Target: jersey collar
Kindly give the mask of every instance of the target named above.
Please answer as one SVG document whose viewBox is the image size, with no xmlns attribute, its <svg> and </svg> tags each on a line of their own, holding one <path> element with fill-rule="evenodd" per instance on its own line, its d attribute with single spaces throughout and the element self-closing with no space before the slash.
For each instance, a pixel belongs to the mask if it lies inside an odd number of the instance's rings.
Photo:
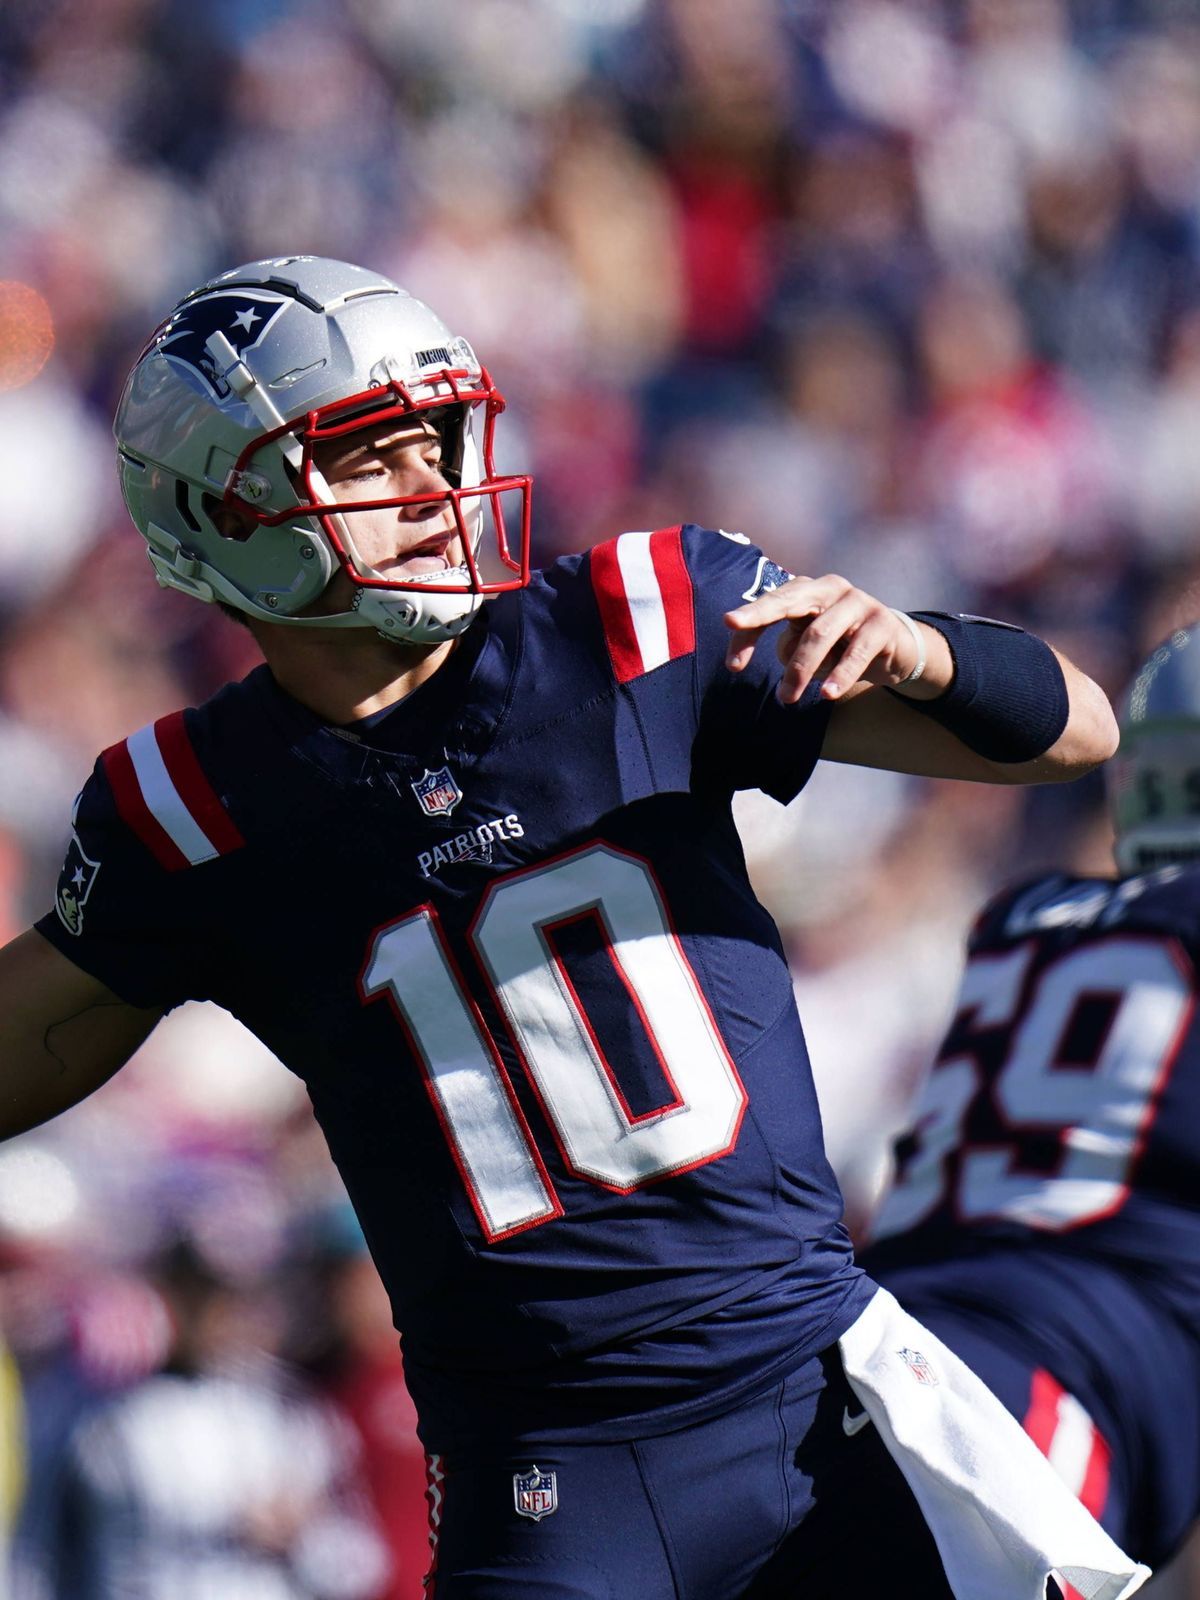
<svg viewBox="0 0 1200 1600">
<path fill-rule="evenodd" d="M 482 609 L 444 665 L 417 689 L 396 704 L 344 727 L 328 723 L 285 691 L 264 664 L 253 671 L 244 684 L 295 752 L 344 782 L 367 777 L 381 766 L 419 771 L 432 760 L 467 762 L 477 759 L 493 743 L 507 713 L 520 649 L 522 622 L 519 606 L 504 605 L 505 595 Z"/>
</svg>

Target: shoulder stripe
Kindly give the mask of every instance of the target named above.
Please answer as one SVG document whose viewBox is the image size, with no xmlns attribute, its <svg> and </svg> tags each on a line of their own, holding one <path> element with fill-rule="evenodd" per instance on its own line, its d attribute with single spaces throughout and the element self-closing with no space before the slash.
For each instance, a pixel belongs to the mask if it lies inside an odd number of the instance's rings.
<svg viewBox="0 0 1200 1600">
<path fill-rule="evenodd" d="M 154 728 L 165 765 L 188 809 L 218 854 L 225 854 L 242 846 L 244 841 L 216 792 L 204 773 L 187 732 L 183 712 L 177 712 L 160 720 Z"/>
<path fill-rule="evenodd" d="M 590 554 L 590 573 L 611 661 L 617 681 L 626 682 L 643 671 L 641 657 L 617 557 L 618 539 L 594 547 Z"/>
<path fill-rule="evenodd" d="M 593 549 L 590 558 L 592 579 L 612 664 L 618 682 L 627 682 L 695 649 L 695 629 L 691 580 L 683 554 L 680 526 L 654 531 L 628 532 Z"/>
<path fill-rule="evenodd" d="M 127 740 L 103 752 L 102 761 L 120 817 L 142 841 L 165 870 L 172 871 L 182 870 L 190 864 L 146 805 L 129 751 Z"/>
<path fill-rule="evenodd" d="M 243 839 L 204 774 L 187 734 L 181 711 L 145 727 L 105 753 L 103 760 L 119 813 L 167 871 L 175 871 L 206 862 L 243 845 Z"/>
<path fill-rule="evenodd" d="M 653 532 L 650 541 L 650 552 L 665 610 L 669 659 L 693 653 L 696 647 L 692 581 L 683 555 L 681 527 Z"/>
</svg>

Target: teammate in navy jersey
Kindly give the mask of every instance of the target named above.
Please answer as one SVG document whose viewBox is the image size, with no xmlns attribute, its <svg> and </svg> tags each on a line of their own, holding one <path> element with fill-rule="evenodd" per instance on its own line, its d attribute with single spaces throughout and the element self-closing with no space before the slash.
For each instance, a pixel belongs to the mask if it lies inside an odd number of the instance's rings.
<svg viewBox="0 0 1200 1600">
<path fill-rule="evenodd" d="M 957 1014 L 897 1152 L 895 1184 L 877 1219 L 864 1266 L 984 1377 L 1115 1538 L 1146 1562 L 1161 1563 L 1177 1548 L 1200 1511 L 1200 1026 L 1195 1012 L 1200 925 L 1200 629 L 1178 632 L 1150 657 L 1128 693 L 1111 781 L 1119 879 L 1052 874 L 1004 892 L 983 911 L 972 936 Z"/>
<path fill-rule="evenodd" d="M 207 997 L 233 1011 L 303 1079 L 393 1301 L 441 1518 L 436 1598 L 767 1595 L 950 1593 L 929 1533 L 856 1396 L 882 1421 L 898 1381 L 938 1451 L 942 1399 L 960 1379 L 852 1262 L 778 934 L 750 891 L 729 807 L 734 789 L 756 785 L 785 801 L 802 789 L 818 757 L 998 783 L 1068 779 L 1110 754 L 1116 725 L 1096 685 L 1023 631 L 975 618 L 903 616 L 836 576 L 791 579 L 743 537 L 688 526 L 629 533 L 530 577 L 528 477 L 496 473 L 492 438 L 503 401 L 467 343 L 388 280 L 345 264 L 300 256 L 235 268 L 182 300 L 135 363 L 116 420 L 123 493 L 161 581 L 244 617 L 267 663 L 199 708 L 166 717 L 104 753 L 80 798 L 55 910 L 0 954 L 1 1135 L 15 1134 L 72 1104 L 109 1077 L 172 1005 Z M 1140 1580 L 997 1405 L 1001 1430 L 1065 1502 L 1072 1559 L 1118 1575 L 1097 1594 L 1128 1593 Z M 846 1554 L 864 1491 L 878 1537 Z M 1039 1600 L 1048 1563 L 1035 1539 L 1022 1571 Z M 964 1566 L 951 1516 L 938 1534 L 946 1567 Z"/>
</svg>

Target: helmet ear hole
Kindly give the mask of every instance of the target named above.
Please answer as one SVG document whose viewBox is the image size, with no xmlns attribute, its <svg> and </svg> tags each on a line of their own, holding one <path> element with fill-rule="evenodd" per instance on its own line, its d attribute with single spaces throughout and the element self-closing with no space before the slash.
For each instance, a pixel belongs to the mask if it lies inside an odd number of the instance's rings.
<svg viewBox="0 0 1200 1600">
<path fill-rule="evenodd" d="M 175 494 L 176 506 L 183 521 L 193 532 L 198 533 L 202 531 L 199 523 L 191 510 L 188 493 L 188 486 L 185 480 L 177 477 Z"/>
<path fill-rule="evenodd" d="M 231 502 L 205 492 L 201 501 L 204 512 L 221 537 L 241 543 L 249 539 L 258 527 L 257 519 L 249 508 L 242 509 L 237 501 Z"/>
</svg>

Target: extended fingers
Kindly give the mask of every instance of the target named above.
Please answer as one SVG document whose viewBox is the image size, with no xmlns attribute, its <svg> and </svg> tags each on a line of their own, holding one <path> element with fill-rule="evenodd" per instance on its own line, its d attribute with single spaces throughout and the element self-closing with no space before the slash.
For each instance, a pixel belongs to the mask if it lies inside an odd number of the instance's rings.
<svg viewBox="0 0 1200 1600">
<path fill-rule="evenodd" d="M 871 602 L 866 614 L 858 625 L 845 639 L 839 658 L 826 675 L 821 691 L 824 698 L 835 699 L 864 679 L 875 681 L 871 668 L 893 644 L 895 619 L 890 611 L 876 602 Z"/>
<path fill-rule="evenodd" d="M 766 624 L 758 626 L 739 626 L 731 638 L 726 651 L 725 664 L 728 669 L 735 672 L 740 672 L 748 665 L 753 655 L 754 649 L 765 628 Z M 728 625 L 732 613 L 728 613 L 725 619 Z"/>
<path fill-rule="evenodd" d="M 861 597 L 857 591 L 851 590 L 819 614 L 808 619 L 791 619 L 777 642 L 777 653 L 784 668 L 784 676 L 779 688 L 779 698 L 785 705 L 799 700 L 814 678 L 820 675 L 823 664 L 831 663 L 824 676 L 827 685 L 833 681 L 833 661 L 840 663 L 847 639 L 862 622 Z"/>
<path fill-rule="evenodd" d="M 835 573 L 818 578 L 797 577 L 724 615 L 732 634 L 725 659 L 731 671 L 741 671 L 749 662 L 765 628 L 784 621 L 776 648 L 784 670 L 777 697 L 787 705 L 800 699 L 815 678 L 822 678 L 822 696 L 833 701 L 859 682 L 904 683 L 905 661 L 914 648 L 909 630 L 900 615 Z"/>
<path fill-rule="evenodd" d="M 820 615 L 807 622 L 793 622 L 779 642 L 779 657 L 786 667 L 778 698 L 786 704 L 798 701 L 815 677 L 823 677 L 822 697 L 834 700 L 863 679 L 874 679 L 873 668 L 881 656 L 893 648 L 896 618 L 889 609 L 863 591 L 849 587 L 841 599 Z"/>
<path fill-rule="evenodd" d="M 849 586 L 844 578 L 831 575 L 821 579 L 798 577 L 725 614 L 724 620 L 733 633 L 726 654 L 726 664 L 732 671 L 741 671 L 751 659 L 755 646 L 765 629 L 782 620 L 793 620 L 815 616 L 832 604 Z"/>
</svg>

